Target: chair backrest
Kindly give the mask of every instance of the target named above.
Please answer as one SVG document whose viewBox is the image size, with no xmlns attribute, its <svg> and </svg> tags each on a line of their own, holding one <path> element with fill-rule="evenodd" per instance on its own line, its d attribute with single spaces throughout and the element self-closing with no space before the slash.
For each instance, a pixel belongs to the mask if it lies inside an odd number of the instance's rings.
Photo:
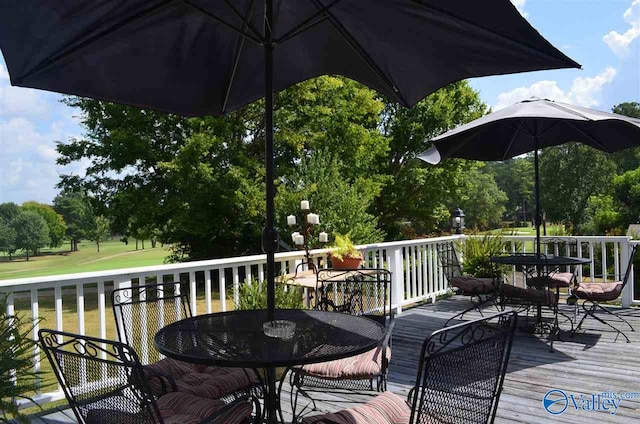
<svg viewBox="0 0 640 424">
<path fill-rule="evenodd" d="M 355 270 L 329 269 L 319 269 L 317 276 L 316 299 L 316 309 L 334 311 L 369 317 L 383 324 L 387 324 L 387 318 L 393 319 L 391 292 L 391 272 L 384 269 L 371 269 L 362 268 Z"/>
<path fill-rule="evenodd" d="M 135 351 L 123 343 L 51 330 L 43 329 L 39 331 L 39 341 L 72 408 L 79 423 L 163 423 L 160 413 L 145 378 L 142 366 Z"/>
<path fill-rule="evenodd" d="M 484 423 L 493 422 L 497 408 L 510 353 L 517 318 L 516 311 L 507 311 L 495 315 L 445 328 L 434 332 L 424 342 L 415 386 L 411 394 L 412 413 L 410 423 L 414 424 L 431 422 L 446 423 Z"/>
<path fill-rule="evenodd" d="M 623 282 L 622 289 L 624 289 L 628 281 L 633 270 L 633 264 L 638 248 L 640 248 L 640 244 L 635 244 L 631 250 L 629 259 L 626 271 L 623 278 Z"/>
<path fill-rule="evenodd" d="M 568 237 L 543 237 L 541 240 L 541 247 L 542 253 L 549 255 L 563 256 L 574 257 L 578 256 L 578 242 L 576 238 Z"/>
<path fill-rule="evenodd" d="M 153 337 L 162 327 L 182 319 L 192 317 L 186 287 L 180 284 L 172 282 L 128 287 L 114 290 L 111 297 L 118 337 L 121 342 L 134 347 L 139 354 L 143 364 L 150 364 L 162 359 L 162 355 L 154 348 Z"/>
<path fill-rule="evenodd" d="M 436 246 L 437 253 L 444 273 L 448 280 L 452 278 L 462 276 L 462 268 L 455 247 L 454 242 L 450 241 L 448 242 L 438 243 Z"/>
</svg>

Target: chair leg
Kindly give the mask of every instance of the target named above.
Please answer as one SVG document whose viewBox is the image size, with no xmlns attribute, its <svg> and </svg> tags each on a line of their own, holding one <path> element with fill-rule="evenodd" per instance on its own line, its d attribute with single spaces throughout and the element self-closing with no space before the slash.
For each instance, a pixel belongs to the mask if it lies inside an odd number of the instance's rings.
<svg viewBox="0 0 640 424">
<path fill-rule="evenodd" d="M 586 317 L 590 316 L 595 319 L 601 323 L 607 325 L 618 333 L 614 342 L 617 341 L 618 336 L 621 335 L 626 339 L 627 343 L 630 343 L 630 339 L 626 335 L 626 334 L 611 324 L 596 315 L 595 314 L 595 310 L 599 308 L 609 314 L 623 321 L 634 331 L 633 327 L 625 320 L 597 303 L 598 302 L 590 301 L 585 301 L 582 306 L 585 311 L 585 314 L 574 332 L 578 331 Z M 590 302 L 592 305 L 588 309 L 586 306 L 587 302 Z"/>
<path fill-rule="evenodd" d="M 476 297 L 480 298 L 481 295 L 472 295 L 471 298 L 472 305 L 463 311 L 457 314 L 450 318 L 445 322 L 444 327 L 448 326 L 449 322 L 457 318 L 461 318 L 463 316 L 468 312 L 474 310 L 478 310 L 481 316 L 484 316 L 481 309 L 481 306 L 489 302 L 491 302 L 495 305 L 500 313 L 500 308 L 496 303 L 497 297 L 497 293 L 490 293 L 488 297 L 483 300 L 479 300 L 478 302 L 474 302 L 473 298 Z"/>
</svg>

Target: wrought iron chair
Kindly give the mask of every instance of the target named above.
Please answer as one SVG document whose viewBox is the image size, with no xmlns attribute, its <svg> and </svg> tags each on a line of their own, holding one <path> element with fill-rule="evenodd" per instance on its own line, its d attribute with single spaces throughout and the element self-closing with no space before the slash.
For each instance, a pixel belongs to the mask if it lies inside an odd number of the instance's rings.
<svg viewBox="0 0 640 424">
<path fill-rule="evenodd" d="M 444 328 L 433 333 L 423 343 L 415 386 L 409 393 L 407 400 L 390 392 L 385 392 L 365 404 L 335 413 L 306 417 L 303 424 L 340 423 L 358 424 L 453 423 L 492 423 L 495 417 L 507 367 L 517 319 L 517 314 L 512 310 L 480 319 Z"/>
<path fill-rule="evenodd" d="M 556 238 L 555 237 L 542 239 L 541 244 L 544 253 L 548 255 L 567 256 L 575 257 L 578 256 L 578 243 L 576 238 Z M 554 287 L 558 289 L 565 288 L 570 292 L 572 287 L 576 284 L 576 275 L 577 267 L 574 267 L 574 269 L 569 271 L 565 270 L 553 270 L 549 271 L 547 277 L 555 283 Z"/>
<path fill-rule="evenodd" d="M 186 289 L 184 285 L 172 282 L 117 289 L 112 292 L 112 304 L 119 341 L 134 347 L 141 357 L 145 372 L 164 377 L 151 380 L 151 389 L 157 395 L 173 391 L 181 391 L 213 399 L 238 396 L 249 390 L 258 390 L 258 380 L 254 371 L 238 368 L 211 367 L 188 363 L 165 357 L 156 350 L 153 343 L 153 337 L 164 326 L 192 316 Z"/>
<path fill-rule="evenodd" d="M 621 334 L 629 344 L 631 342 L 625 333 L 594 313 L 598 310 L 598 309 L 628 325 L 631 331 L 635 331 L 629 322 L 619 315 L 602 306 L 599 302 L 616 300 L 620 295 L 628 282 L 633 269 L 633 262 L 638 249 L 640 245 L 636 244 L 632 249 L 626 271 L 622 281 L 601 283 L 589 282 L 579 282 L 573 291 L 573 295 L 579 299 L 584 300 L 582 307 L 584 311 L 584 315 L 576 327 L 574 333 L 578 331 L 587 317 L 590 316 L 602 323 L 610 327 L 617 332 L 616 339 Z"/>
<path fill-rule="evenodd" d="M 389 360 L 391 356 L 391 336 L 394 324 L 394 314 L 392 308 L 391 289 L 391 272 L 383 269 L 360 269 L 355 270 L 329 269 L 318 270 L 315 308 L 322 310 L 340 312 L 374 319 L 386 327 L 386 335 L 380 347 L 350 358 L 292 368 L 289 381 L 292 387 L 291 400 L 293 415 L 297 416 L 298 395 L 301 394 L 312 401 L 315 410 L 315 403 L 309 393 L 314 390 L 333 389 L 357 390 L 357 389 L 385 391 Z"/>
<path fill-rule="evenodd" d="M 247 423 L 255 407 L 256 416 L 260 416 L 260 405 L 257 398 L 247 394 L 228 403 L 219 400 L 205 399 L 188 393 L 172 392 L 158 398 L 154 396 L 149 385 L 149 376 L 142 366 L 136 353 L 132 348 L 123 343 L 58 331 L 44 329 L 39 331 L 39 340 L 69 403 L 79 423 L 119 424 L 123 423 L 140 424 L 145 423 Z"/>
<path fill-rule="evenodd" d="M 437 252 L 445 275 L 452 290 L 457 293 L 470 297 L 472 305 L 449 319 L 445 324 L 446 327 L 450 321 L 461 318 L 468 312 L 474 310 L 478 310 L 482 316 L 482 306 L 489 303 L 493 304 L 499 312 L 501 309 L 498 303 L 501 281 L 497 276 L 484 278 L 485 277 L 476 277 L 463 274 L 462 268 L 453 242 L 437 243 Z"/>
</svg>

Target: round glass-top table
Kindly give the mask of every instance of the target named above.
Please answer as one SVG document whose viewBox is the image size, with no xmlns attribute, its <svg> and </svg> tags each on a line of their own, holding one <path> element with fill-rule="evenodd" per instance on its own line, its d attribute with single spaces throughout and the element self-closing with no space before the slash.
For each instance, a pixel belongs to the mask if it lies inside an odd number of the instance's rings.
<svg viewBox="0 0 640 424">
<path fill-rule="evenodd" d="M 335 360 L 363 353 L 378 346 L 385 336 L 385 329 L 380 323 L 370 319 L 341 313 L 311 310 L 275 310 L 275 321 L 267 322 L 267 310 L 246 310 L 201 315 L 173 323 L 161 329 L 155 336 L 154 341 L 157 349 L 168 357 L 187 362 L 226 367 L 266 368 L 265 407 L 267 414 L 267 423 L 276 422 L 275 367 L 283 367 Z"/>
</svg>

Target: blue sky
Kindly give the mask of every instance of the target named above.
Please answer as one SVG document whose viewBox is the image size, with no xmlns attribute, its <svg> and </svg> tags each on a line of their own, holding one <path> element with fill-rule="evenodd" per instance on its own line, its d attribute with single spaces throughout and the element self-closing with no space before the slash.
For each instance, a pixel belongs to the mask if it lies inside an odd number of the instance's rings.
<svg viewBox="0 0 640 424">
<path fill-rule="evenodd" d="M 471 80 L 472 86 L 479 91 L 482 99 L 495 110 L 532 96 L 543 97 L 607 111 L 617 104 L 628 101 L 640 102 L 640 0 L 511 0 L 535 28 L 553 44 L 582 65 L 582 69 L 534 72 L 512 75 L 480 78 Z M 79 112 L 59 103 L 60 95 L 42 91 L 11 87 L 4 60 L 0 59 L 0 203 L 11 201 L 20 204 L 31 199 L 50 204 L 57 191 L 55 187 L 60 173 L 82 173 L 87 163 L 79 163 L 63 168 L 56 165 L 55 141 L 82 136 L 82 131 L 77 116 Z"/>
</svg>

